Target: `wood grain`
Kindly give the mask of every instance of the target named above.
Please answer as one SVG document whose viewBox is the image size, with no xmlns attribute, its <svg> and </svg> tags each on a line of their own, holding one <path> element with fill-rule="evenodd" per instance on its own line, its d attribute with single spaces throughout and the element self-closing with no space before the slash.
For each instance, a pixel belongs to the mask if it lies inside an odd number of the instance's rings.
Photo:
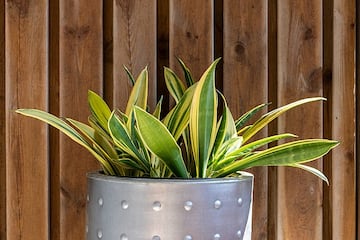
<svg viewBox="0 0 360 240">
<path fill-rule="evenodd" d="M 103 68 L 102 9 L 103 6 L 101 1 L 91 0 L 80 0 L 78 1 L 59 1 L 60 16 L 59 29 L 60 27 L 59 46 L 59 75 L 60 82 L 59 91 L 59 109 L 60 115 L 86 122 L 89 114 L 87 99 L 87 91 L 90 89 L 102 95 Z M 98 170 L 100 167 L 93 157 L 84 149 L 79 146 L 63 135 L 60 135 L 59 144 L 60 163 L 59 168 L 59 176 L 60 186 L 52 186 L 60 190 L 60 239 L 82 239 L 85 235 L 85 216 L 86 194 L 86 173 L 90 171 Z"/>
<path fill-rule="evenodd" d="M 6 145 L 5 126 L 6 122 L 5 111 L 6 107 L 5 102 L 5 1 L 1 0 L 0 3 L 0 64 L 0 123 L 0 184 L 0 240 L 6 240 L 6 151 L 5 147 Z"/>
<path fill-rule="evenodd" d="M 321 18 L 322 6 L 320 1 L 296 1 L 287 0 L 278 2 L 278 103 L 282 105 L 301 98 L 322 95 L 322 23 Z M 314 176 L 300 170 L 280 168 L 278 176 L 278 239 L 307 239 L 311 240 L 322 239 L 322 182 Z M 302 138 L 313 138 L 322 137 L 322 103 L 314 103 L 304 106 L 288 113 L 279 119 L 278 124 L 279 132 L 291 132 L 298 135 Z M 317 160 L 312 166 L 322 169 L 322 162 Z"/>
<path fill-rule="evenodd" d="M 174 0 L 170 0 L 169 34 L 169 42 L 170 66 L 177 74 L 183 78 L 183 73 L 176 59 L 177 58 L 182 59 L 192 72 L 194 80 L 198 80 L 213 60 L 213 33 L 213 5 L 212 1 L 200 1 L 186 0 L 180 1 Z"/>
<path fill-rule="evenodd" d="M 268 38 L 267 19 L 267 1 L 261 1 L 254 3 L 254 1 L 235 1 L 224 1 L 224 32 L 223 45 L 224 56 L 223 73 L 224 77 L 223 84 L 224 93 L 228 101 L 229 106 L 236 119 L 242 114 L 259 104 L 268 102 L 268 88 L 267 43 Z M 253 214 L 253 239 L 267 239 L 268 212 L 267 208 L 268 182 L 267 168 L 258 168 L 250 171 L 255 175 Z M 266 129 L 257 137 L 264 137 L 267 133 Z"/>
<path fill-rule="evenodd" d="M 149 71 L 149 103 L 150 109 L 154 109 L 157 100 L 156 81 L 156 34 L 156 0 L 142 0 L 138 1 L 128 0 L 115 0 L 114 7 L 114 71 L 114 89 L 113 98 L 114 106 L 124 111 L 126 106 L 131 87 L 123 67 L 125 64 L 136 78 L 141 70 L 147 66 Z"/>
<path fill-rule="evenodd" d="M 334 3 L 334 23 L 333 76 L 333 83 L 332 106 L 333 110 L 332 123 L 332 137 L 342 143 L 332 153 L 332 198 L 333 206 L 332 217 L 333 221 L 332 226 L 332 234 L 333 239 L 355 239 L 356 235 L 356 210 L 355 157 L 355 101 L 356 97 L 354 92 L 355 86 L 355 77 L 354 73 L 355 65 L 355 0 L 336 0 Z"/>
<path fill-rule="evenodd" d="M 48 190 L 48 151 L 47 140 L 48 134 L 47 127 L 38 121 L 26 118 L 15 114 L 14 110 L 18 108 L 39 108 L 47 111 L 47 94 L 48 86 L 47 82 L 48 52 L 47 46 L 48 24 L 48 3 L 44 0 L 39 1 L 6 1 L 5 10 L 6 25 L 5 42 L 6 73 L 5 78 L 6 84 L 6 126 L 6 187 L 7 219 L 6 240 L 21 239 L 48 239 L 49 217 Z"/>
</svg>

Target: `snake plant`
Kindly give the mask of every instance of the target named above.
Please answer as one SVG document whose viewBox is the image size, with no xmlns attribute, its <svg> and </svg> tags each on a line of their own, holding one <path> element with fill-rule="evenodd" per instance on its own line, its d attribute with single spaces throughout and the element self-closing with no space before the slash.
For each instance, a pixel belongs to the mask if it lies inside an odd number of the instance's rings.
<svg viewBox="0 0 360 240">
<path fill-rule="evenodd" d="M 320 171 L 305 164 L 326 154 L 333 148 L 338 145 L 337 141 L 322 139 L 293 140 L 297 137 L 289 132 L 254 140 L 254 135 L 260 131 L 272 121 L 287 111 L 300 105 L 312 102 L 326 100 L 321 97 L 317 97 L 302 99 L 278 108 L 263 115 L 252 123 L 248 124 L 250 118 L 254 118 L 256 112 L 266 109 L 267 103 L 255 107 L 236 119 L 232 115 L 224 97 L 215 87 L 215 68 L 219 60 L 215 60 L 203 74 L 199 81 L 194 81 L 190 72 L 184 63 L 180 60 L 180 64 L 184 72 L 185 80 L 184 82 L 169 68 L 164 67 L 164 76 L 169 93 L 175 100 L 175 106 L 165 115 L 161 113 L 162 100 L 157 104 L 156 108 L 150 111 L 147 104 L 148 98 L 148 72 L 146 67 L 136 78 L 126 69 L 133 86 L 125 111 L 117 109 L 112 111 L 100 96 L 92 91 L 88 91 L 88 101 L 91 114 L 87 124 L 68 118 L 60 118 L 46 112 L 35 109 L 17 109 L 18 113 L 38 119 L 51 125 L 91 152 L 100 163 L 105 174 L 120 176 L 168 178 L 217 178 L 237 175 L 241 171 L 258 166 L 285 166 L 301 168 L 314 174 L 327 182 L 326 176 Z M 275 147 L 266 148 L 271 142 Z M 277 145 L 277 141 L 283 143 Z"/>
</svg>

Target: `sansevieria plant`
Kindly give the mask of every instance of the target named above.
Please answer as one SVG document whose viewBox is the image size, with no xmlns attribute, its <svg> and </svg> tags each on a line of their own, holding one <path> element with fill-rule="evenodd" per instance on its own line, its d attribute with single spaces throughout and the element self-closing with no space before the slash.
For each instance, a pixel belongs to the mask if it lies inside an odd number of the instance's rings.
<svg viewBox="0 0 360 240">
<path fill-rule="evenodd" d="M 175 100 L 175 106 L 161 119 L 161 98 L 153 112 L 147 106 L 148 90 L 148 73 L 146 67 L 139 75 L 136 80 L 129 71 L 125 69 L 133 86 L 125 111 L 117 109 L 111 111 L 108 106 L 101 97 L 92 91 L 88 91 L 88 101 L 91 113 L 87 124 L 68 118 L 59 118 L 49 113 L 35 109 L 17 109 L 18 113 L 41 120 L 58 129 L 73 140 L 87 149 L 100 163 L 105 174 L 119 176 L 165 178 L 218 178 L 239 175 L 241 171 L 258 166 L 285 166 L 301 168 L 314 174 L 327 182 L 326 176 L 320 171 L 305 164 L 321 157 L 338 145 L 337 141 L 321 139 L 311 139 L 287 141 L 297 137 L 290 133 L 284 133 L 259 139 L 253 140 L 253 136 L 282 114 L 291 109 L 306 103 L 325 100 L 321 97 L 306 98 L 278 108 L 265 114 L 251 124 L 247 121 L 261 110 L 266 109 L 267 103 L 257 106 L 236 119 L 232 116 L 224 96 L 215 88 L 215 68 L 219 58 L 205 71 L 199 81 L 195 82 L 192 77 L 190 72 L 183 62 L 179 60 L 185 76 L 184 82 L 170 68 L 164 68 L 164 74 L 169 93 Z M 274 147 L 266 148 L 270 143 L 275 143 L 280 140 L 285 143 L 279 144 Z"/>
</svg>

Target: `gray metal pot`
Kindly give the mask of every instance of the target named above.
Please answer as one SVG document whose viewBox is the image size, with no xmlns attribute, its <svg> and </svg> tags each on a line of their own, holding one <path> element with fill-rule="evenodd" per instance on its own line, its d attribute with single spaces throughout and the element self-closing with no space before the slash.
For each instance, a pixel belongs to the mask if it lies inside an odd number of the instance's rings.
<svg viewBox="0 0 360 240">
<path fill-rule="evenodd" d="M 157 179 L 112 177 L 97 173 L 89 173 L 88 177 L 87 222 L 86 230 L 87 240 L 114 240 L 118 239 L 123 240 L 215 240 L 222 239 L 226 240 L 243 239 L 251 239 L 252 200 L 253 176 L 247 173 L 238 178 L 214 179 Z"/>
</svg>

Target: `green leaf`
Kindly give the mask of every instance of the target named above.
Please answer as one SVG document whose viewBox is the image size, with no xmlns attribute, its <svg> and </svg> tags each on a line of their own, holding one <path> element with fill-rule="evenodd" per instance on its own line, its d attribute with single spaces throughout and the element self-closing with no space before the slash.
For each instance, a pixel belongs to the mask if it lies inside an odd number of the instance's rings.
<svg viewBox="0 0 360 240">
<path fill-rule="evenodd" d="M 89 90 L 88 93 L 88 101 L 91 113 L 103 129 L 107 131 L 107 123 L 109 118 L 111 114 L 111 111 L 108 106 L 105 102 L 99 95 L 94 92 Z"/>
<path fill-rule="evenodd" d="M 228 151 L 226 155 L 221 159 L 219 159 L 218 163 L 215 169 L 220 169 L 236 160 L 249 154 L 253 151 L 257 149 L 265 146 L 270 143 L 283 139 L 293 137 L 297 137 L 296 135 L 285 133 L 286 134 L 281 134 L 268 137 L 260 139 L 242 146 L 240 148 L 236 149 L 233 151 Z"/>
<path fill-rule="evenodd" d="M 339 144 L 337 141 L 322 139 L 306 139 L 287 143 L 267 149 L 235 162 L 220 170 L 215 176 L 220 177 L 225 176 L 231 173 L 253 167 L 260 166 L 284 166 L 294 164 L 300 164 L 312 161 L 319 158 L 328 153 L 331 149 L 335 147 Z"/>
<path fill-rule="evenodd" d="M 118 157 L 116 151 L 105 137 L 98 133 L 91 127 L 83 123 L 73 119 L 67 118 L 66 120 L 69 122 L 79 130 L 82 134 L 88 138 L 91 142 L 101 153 L 103 155 L 108 159 L 115 159 Z"/>
<path fill-rule="evenodd" d="M 164 76 L 166 85 L 169 92 L 173 98 L 174 98 L 176 103 L 179 102 L 185 91 L 185 87 L 181 80 L 177 77 L 177 76 L 170 68 L 164 67 Z"/>
<path fill-rule="evenodd" d="M 239 130 L 238 130 L 237 134 L 240 135 L 241 135 L 245 132 L 252 127 L 252 125 L 248 125 L 244 127 Z"/>
<path fill-rule="evenodd" d="M 116 175 L 110 164 L 91 147 L 86 140 L 82 137 L 80 133 L 79 133 L 67 123 L 63 120 L 51 114 L 41 110 L 35 109 L 17 109 L 16 112 L 26 116 L 34 118 L 42 121 L 54 127 L 59 130 L 66 135 L 71 139 L 80 145 L 84 147 L 101 163 L 103 167 L 105 172 L 111 175 Z"/>
<path fill-rule="evenodd" d="M 146 159 L 139 151 L 134 144 L 125 125 L 121 121 L 113 112 L 111 115 L 108 123 L 108 127 L 111 135 L 115 144 L 124 152 L 125 152 L 131 156 L 138 161 L 139 165 L 143 166 L 144 170 L 144 172 L 149 172 L 150 168 L 150 164 L 149 163 Z"/>
<path fill-rule="evenodd" d="M 190 112 L 190 120 L 189 124 L 192 149 L 196 167 L 197 177 L 201 178 L 206 176 L 207 166 L 216 136 L 217 126 L 217 95 L 215 85 L 215 68 L 220 59 L 216 59 L 203 74 L 196 87 Z"/>
<path fill-rule="evenodd" d="M 104 130 L 100 125 L 98 121 L 97 121 L 93 115 L 90 115 L 88 118 L 88 122 L 91 127 L 97 132 L 97 134 L 101 135 L 109 141 L 110 141 L 111 143 L 112 139 L 109 132 Z"/>
<path fill-rule="evenodd" d="M 123 65 L 125 71 L 132 86 L 136 85 L 135 84 L 135 80 L 130 70 L 124 65 L 124 67 Z"/>
<path fill-rule="evenodd" d="M 213 153 L 216 153 L 217 151 L 221 146 L 224 142 L 234 137 L 237 133 L 235 123 L 232 115 L 230 110 L 227 105 L 225 98 L 220 92 L 219 95 L 223 98 L 224 106 L 223 114 L 219 122 L 218 127 L 217 134 L 214 145 L 213 149 Z"/>
<path fill-rule="evenodd" d="M 246 154 L 257 149 L 265 146 L 270 143 L 281 140 L 287 138 L 292 138 L 297 137 L 296 135 L 288 133 L 283 133 L 285 134 L 280 134 L 263 138 L 247 144 L 242 146 L 242 147 L 228 154 L 227 157 L 235 157 L 237 158 Z"/>
<path fill-rule="evenodd" d="M 158 102 L 154 111 L 153 114 L 156 118 L 160 119 L 161 113 L 162 108 L 163 96 L 161 96 L 159 101 Z"/>
<path fill-rule="evenodd" d="M 134 111 L 138 129 L 141 137 L 143 141 L 150 151 L 163 161 L 167 166 L 177 177 L 188 178 L 189 176 L 185 165 L 182 156 L 180 147 L 177 144 L 175 140 L 167 129 L 165 125 L 161 123 L 158 119 L 153 116 L 140 108 L 135 107 Z"/>
<path fill-rule="evenodd" d="M 258 112 L 263 109 L 263 108 L 268 106 L 270 104 L 262 104 L 255 107 L 244 114 L 239 118 L 235 121 L 237 131 L 240 131 L 242 127 L 246 124 L 246 122 Z"/>
<path fill-rule="evenodd" d="M 190 113 L 191 105 L 193 101 L 194 91 L 195 93 L 196 84 L 194 84 L 194 85 L 187 89 L 183 96 L 180 100 L 175 106 L 167 115 L 164 119 L 163 122 L 173 136 L 175 140 L 178 140 L 181 135 L 186 127 L 188 126 L 190 117 Z"/>
<path fill-rule="evenodd" d="M 244 139 L 244 143 L 246 142 L 253 136 L 266 126 L 273 120 L 280 116 L 280 115 L 293 108 L 301 105 L 306 103 L 323 100 L 327 100 L 325 98 L 321 97 L 314 97 L 312 98 L 307 98 L 299 100 L 281 107 L 274 110 L 264 115 L 257 121 L 253 124 L 251 128 L 247 129 L 247 131 L 242 135 Z"/>
<path fill-rule="evenodd" d="M 309 172 L 313 174 L 321 179 L 327 183 L 328 186 L 329 184 L 329 182 L 327 177 L 319 170 L 310 166 L 301 164 L 292 164 L 287 166 L 294 167 L 295 167 Z"/>
<path fill-rule="evenodd" d="M 115 161 L 121 166 L 126 169 L 133 170 L 137 170 L 142 172 L 144 171 L 143 167 L 138 164 L 137 162 L 130 158 L 121 158 Z"/>
<path fill-rule="evenodd" d="M 73 119 L 67 118 L 66 120 L 79 130 L 90 142 L 89 143 L 95 151 L 107 161 L 108 161 L 114 170 L 117 176 L 122 175 L 123 175 L 123 169 L 119 168 L 119 164 L 115 161 L 118 157 L 116 150 L 113 147 L 105 137 L 97 132 L 96 130 L 89 126 L 81 122 L 77 121 Z"/>
<path fill-rule="evenodd" d="M 192 77 L 191 73 L 189 69 L 181 59 L 177 58 L 178 62 L 180 63 L 181 67 L 183 70 L 187 86 L 188 87 L 192 86 L 194 83 L 194 81 Z"/>
<path fill-rule="evenodd" d="M 128 117 L 134 106 L 138 106 L 143 109 L 146 109 L 147 105 L 148 89 L 148 72 L 146 67 L 144 70 L 142 70 L 137 79 L 134 86 L 133 87 L 130 95 L 128 101 L 125 113 Z"/>
<path fill-rule="evenodd" d="M 226 157 L 226 155 L 235 151 L 240 148 L 240 147 L 242 143 L 242 137 L 240 136 L 236 136 L 234 137 L 229 139 L 222 143 L 215 153 L 213 153 L 214 156 L 211 163 L 209 164 L 214 164 L 213 169 L 221 163 L 229 161 L 229 157 Z M 235 160 L 236 158 L 232 159 Z"/>
</svg>

